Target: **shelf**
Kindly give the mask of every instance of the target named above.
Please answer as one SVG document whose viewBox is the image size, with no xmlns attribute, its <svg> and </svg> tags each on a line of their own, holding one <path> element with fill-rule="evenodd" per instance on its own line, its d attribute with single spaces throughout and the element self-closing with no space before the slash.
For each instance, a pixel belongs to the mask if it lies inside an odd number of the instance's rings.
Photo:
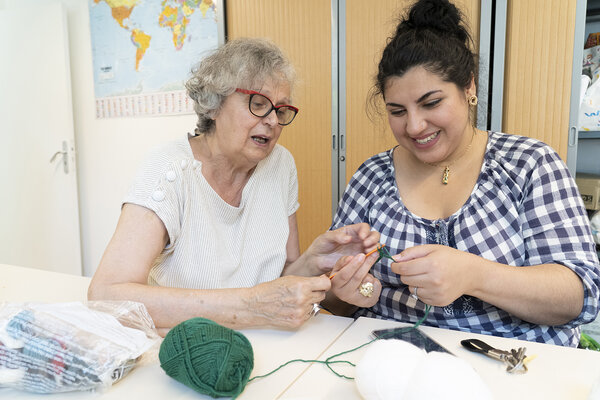
<svg viewBox="0 0 600 400">
<path fill-rule="evenodd" d="M 579 139 L 600 139 L 600 131 L 579 131 L 579 136 L 578 134 Z"/>
</svg>

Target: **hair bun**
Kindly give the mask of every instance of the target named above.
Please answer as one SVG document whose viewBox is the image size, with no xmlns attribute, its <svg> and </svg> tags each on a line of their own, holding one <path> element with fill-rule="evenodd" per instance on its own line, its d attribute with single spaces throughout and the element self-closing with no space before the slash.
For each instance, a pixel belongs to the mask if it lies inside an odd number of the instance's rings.
<svg viewBox="0 0 600 400">
<path fill-rule="evenodd" d="M 476 79 L 476 55 L 472 52 L 473 42 L 465 20 L 461 11 L 447 0 L 417 0 L 403 16 L 399 23 L 394 36 L 389 38 L 380 60 L 376 77 L 376 85 L 374 93 L 380 94 L 385 98 L 386 85 L 391 77 L 401 77 L 413 67 L 423 67 L 430 73 L 434 74 L 444 81 L 454 83 L 461 91 L 470 88 Z"/>
<path fill-rule="evenodd" d="M 418 29 L 430 29 L 449 34 L 457 38 L 462 42 L 468 42 L 470 37 L 467 31 L 462 25 L 462 14 L 458 8 L 447 0 L 419 0 L 414 4 L 405 20 L 405 25 L 404 29 L 399 26 L 397 31 L 403 30 L 407 28 Z"/>
</svg>

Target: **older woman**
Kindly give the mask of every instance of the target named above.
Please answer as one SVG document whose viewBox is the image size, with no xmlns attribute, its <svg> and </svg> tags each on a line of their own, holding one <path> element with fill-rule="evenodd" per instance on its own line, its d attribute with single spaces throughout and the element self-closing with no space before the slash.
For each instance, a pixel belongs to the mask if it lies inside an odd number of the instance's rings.
<svg viewBox="0 0 600 400">
<path fill-rule="evenodd" d="M 349 255 L 363 259 L 363 253 L 375 247 L 380 236 L 365 224 L 353 225 L 320 235 L 304 254 L 300 255 L 295 212 L 298 208 L 296 168 L 291 153 L 276 144 L 283 127 L 292 122 L 298 111 L 291 103 L 291 92 L 294 76 L 292 67 L 278 48 L 268 41 L 259 39 L 239 39 L 228 42 L 202 61 L 187 84 L 188 94 L 194 100 L 198 121 L 195 133 L 163 146 L 148 157 L 125 199 L 118 225 L 91 283 L 88 295 L 89 299 L 129 299 L 145 303 L 161 333 L 182 321 L 199 315 L 232 328 L 267 327 L 296 328 L 308 319 L 314 304 L 323 300 L 331 285 L 327 275 L 341 255 Z M 347 302 L 361 306 L 372 306 L 378 299 L 359 295 L 358 287 L 365 282 L 379 283 L 368 273 L 368 268 L 349 268 L 338 278 L 334 295 Z"/>
</svg>

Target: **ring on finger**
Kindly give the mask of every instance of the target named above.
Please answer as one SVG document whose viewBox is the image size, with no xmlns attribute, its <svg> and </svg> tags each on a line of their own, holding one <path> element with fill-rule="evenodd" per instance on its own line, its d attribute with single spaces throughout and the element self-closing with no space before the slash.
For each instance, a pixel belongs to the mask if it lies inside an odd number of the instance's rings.
<svg viewBox="0 0 600 400">
<path fill-rule="evenodd" d="M 311 317 L 315 316 L 319 313 L 322 308 L 318 303 L 313 303 L 313 305 L 312 309 L 309 313 L 309 317 Z"/>
<path fill-rule="evenodd" d="M 411 298 L 412 297 L 416 300 L 417 300 L 418 302 L 419 298 L 417 294 L 418 287 L 415 287 L 415 289 L 413 293 L 411 294 Z"/>
<path fill-rule="evenodd" d="M 363 283 L 359 288 L 359 293 L 365 297 L 371 297 L 373 293 L 374 289 L 374 287 L 373 283 L 369 282 L 365 282 L 367 283 Z"/>
</svg>

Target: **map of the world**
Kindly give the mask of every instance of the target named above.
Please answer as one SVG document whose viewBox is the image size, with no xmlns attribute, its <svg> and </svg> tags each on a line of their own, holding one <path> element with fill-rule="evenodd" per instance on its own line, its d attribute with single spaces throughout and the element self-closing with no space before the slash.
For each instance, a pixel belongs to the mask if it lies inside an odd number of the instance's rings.
<svg viewBox="0 0 600 400">
<path fill-rule="evenodd" d="M 201 60 L 202 55 L 219 45 L 219 24 L 217 20 L 217 9 L 220 5 L 216 0 L 89 0 L 90 26 L 92 45 L 95 93 L 98 117 L 112 117 L 138 115 L 179 113 L 189 111 L 192 107 L 187 102 L 183 88 L 193 66 Z"/>
</svg>

